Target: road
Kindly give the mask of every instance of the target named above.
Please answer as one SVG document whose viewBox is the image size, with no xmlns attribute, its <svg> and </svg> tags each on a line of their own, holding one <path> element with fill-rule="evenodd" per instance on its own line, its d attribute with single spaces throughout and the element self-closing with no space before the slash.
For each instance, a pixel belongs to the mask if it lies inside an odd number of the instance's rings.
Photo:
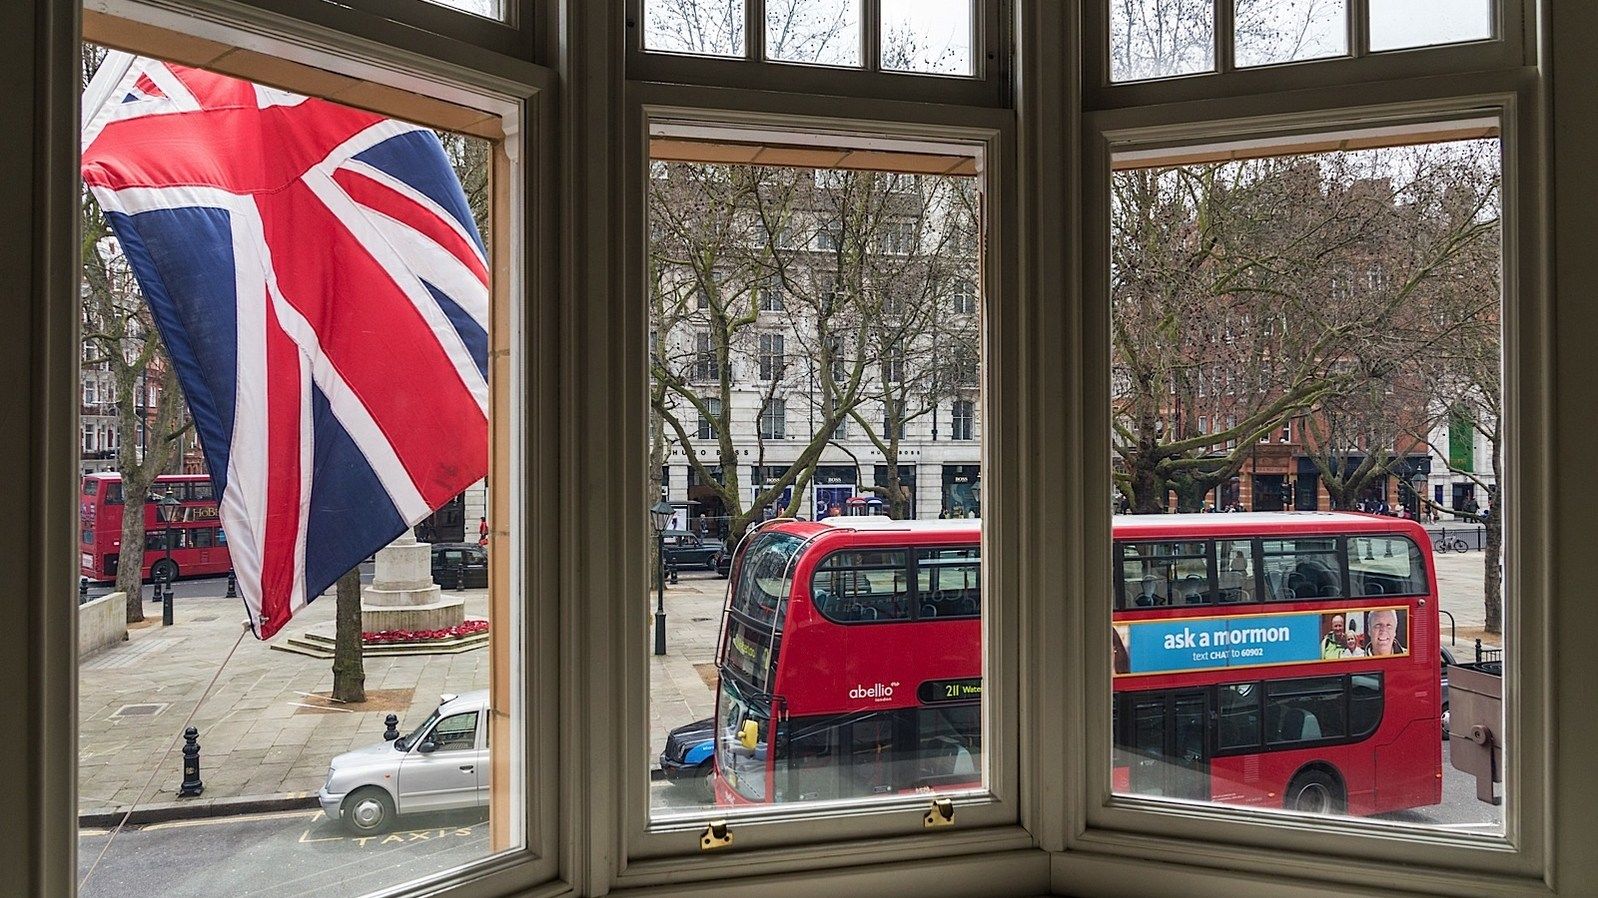
<svg viewBox="0 0 1598 898">
<path fill-rule="evenodd" d="M 315 810 L 180 821 L 125 828 L 115 838 L 105 856 L 94 866 L 110 835 L 107 830 L 82 830 L 79 839 L 79 877 L 94 867 L 93 875 L 78 893 L 84 898 L 125 898 L 132 895 L 250 898 L 256 896 L 311 898 L 364 894 L 445 870 L 484 857 L 488 844 L 488 825 L 482 814 L 432 814 L 401 821 L 403 829 L 381 836 L 356 838 Z"/>
<path fill-rule="evenodd" d="M 203 819 L 126 828 L 118 835 L 80 894 L 85 898 L 125 898 L 128 894 L 202 898 L 224 893 L 237 898 L 291 894 L 298 898 L 323 898 L 369 892 L 431 874 L 484 857 L 488 844 L 487 823 L 480 814 L 434 814 L 402 820 L 403 829 L 382 836 L 353 837 L 317 810 Z M 1469 832 L 1496 833 L 1501 827 L 1502 809 L 1475 801 L 1473 780 L 1449 766 L 1444 747 L 1444 803 L 1436 807 L 1386 814 L 1377 819 Z M 709 810 L 687 791 L 659 782 L 651 784 L 651 803 L 656 813 L 691 815 Z M 79 877 L 88 871 L 108 841 L 108 830 L 82 830 L 79 842 Z"/>
<path fill-rule="evenodd" d="M 240 602 L 238 598 L 226 599 L 226 575 L 209 577 L 181 578 L 173 585 L 174 603 L 181 607 L 181 603 L 187 599 L 201 599 L 224 600 L 230 602 Z M 91 583 L 88 592 L 88 599 L 94 599 L 114 591 L 114 585 L 109 583 L 101 584 Z M 361 579 L 363 583 L 371 583 L 374 565 L 370 563 L 361 564 Z M 142 588 L 144 596 L 148 601 L 153 587 L 147 582 Z M 147 601 L 147 606 L 154 603 Z"/>
</svg>

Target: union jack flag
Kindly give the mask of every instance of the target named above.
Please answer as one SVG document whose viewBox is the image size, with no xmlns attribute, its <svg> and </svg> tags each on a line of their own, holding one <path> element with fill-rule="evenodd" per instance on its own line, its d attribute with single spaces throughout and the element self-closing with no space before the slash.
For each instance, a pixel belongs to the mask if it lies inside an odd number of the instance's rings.
<svg viewBox="0 0 1598 898">
<path fill-rule="evenodd" d="M 228 546 L 254 632 L 266 640 L 343 574 L 486 474 L 487 465 L 487 334 L 489 303 L 487 257 L 460 185 L 434 133 L 375 114 L 183 66 L 113 53 L 85 93 L 82 176 L 101 206 L 143 293 L 179 377 L 213 478 Z"/>
</svg>

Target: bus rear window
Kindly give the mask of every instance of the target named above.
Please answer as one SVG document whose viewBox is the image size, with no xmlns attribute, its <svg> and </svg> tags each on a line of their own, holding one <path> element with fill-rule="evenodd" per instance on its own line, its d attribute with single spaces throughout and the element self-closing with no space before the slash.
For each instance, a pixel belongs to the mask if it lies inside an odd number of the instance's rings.
<svg viewBox="0 0 1598 898">
<path fill-rule="evenodd" d="M 1418 595 L 1427 593 L 1426 571 L 1418 546 L 1406 537 L 1390 535 L 1350 537 L 1348 541 L 1348 563 L 1352 592 L 1356 596 Z"/>
</svg>

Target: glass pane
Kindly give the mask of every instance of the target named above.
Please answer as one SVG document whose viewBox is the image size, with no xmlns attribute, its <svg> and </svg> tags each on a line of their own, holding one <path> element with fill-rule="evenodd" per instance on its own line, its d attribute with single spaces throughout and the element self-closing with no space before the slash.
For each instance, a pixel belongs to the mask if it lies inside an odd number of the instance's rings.
<svg viewBox="0 0 1598 898">
<path fill-rule="evenodd" d="M 1409 48 L 1489 39 L 1494 33 L 1494 0 L 1370 0 L 1370 46 L 1373 51 Z"/>
<path fill-rule="evenodd" d="M 1118 792 L 1258 808 L 1348 815 L 1394 823 L 1502 831 L 1504 788 L 1491 779 L 1505 749 L 1469 739 L 1473 725 L 1502 734 L 1503 530 L 1499 508 L 1505 478 L 1501 342 L 1500 145 L 1484 140 L 1159 166 L 1112 169 L 1110 250 L 1112 462 L 1113 534 L 1112 687 L 1116 710 L 1111 783 Z M 1216 603 L 1188 607 L 1207 574 Z M 1209 716 L 1194 714 L 1192 693 L 1201 695 Z"/>
<path fill-rule="evenodd" d="M 973 43 L 974 39 L 973 0 L 881 0 L 881 65 L 884 70 L 951 75 L 970 75 L 974 73 Z"/>
<path fill-rule="evenodd" d="M 644 0 L 644 46 L 646 50 L 700 55 L 742 57 L 745 53 L 745 12 L 743 0 Z"/>
<path fill-rule="evenodd" d="M 411 892 L 418 880 L 523 845 L 520 785 L 498 772 L 524 767 L 511 674 L 524 664 L 517 639 L 491 657 L 489 639 L 503 640 L 518 610 L 508 588 L 509 530 L 487 478 L 493 442 L 489 409 L 520 406 L 506 395 L 512 336 L 492 326 L 490 143 L 195 69 L 85 45 L 82 232 L 95 238 L 80 259 L 85 381 L 103 383 L 112 404 L 139 409 L 136 423 L 94 407 L 78 410 L 86 424 L 122 431 L 121 441 L 90 446 L 78 505 L 84 646 L 78 664 L 80 863 L 83 896 Z M 164 825 L 120 822 L 158 805 Z M 183 155 L 164 150 L 175 129 L 188 135 Z"/>
<path fill-rule="evenodd" d="M 861 62 L 861 3 L 857 0 L 766 0 L 766 56 L 773 60 L 841 66 L 859 66 Z"/>
<path fill-rule="evenodd" d="M 979 285 L 978 194 L 974 178 L 660 161 L 649 183 L 651 286 L 651 496 L 662 496 L 661 518 L 698 538 L 693 555 L 662 530 L 662 558 L 645 601 L 654 612 L 650 644 L 650 805 L 654 818 L 758 810 L 795 802 L 864 801 L 928 790 L 971 790 L 983 787 L 980 460 L 979 314 L 949 315 L 954 299 Z M 969 438 L 947 438 L 956 419 Z M 653 526 L 646 509 L 639 509 L 638 526 Z"/>
<path fill-rule="evenodd" d="M 503 0 L 427 0 L 430 2 L 493 19 L 502 19 L 504 15 Z"/>
<path fill-rule="evenodd" d="M 1236 0 L 1234 25 L 1236 66 L 1245 67 L 1337 56 L 1347 54 L 1347 0 Z"/>
<path fill-rule="evenodd" d="M 1213 0 L 1110 0 L 1110 75 L 1113 82 L 1150 79 L 1212 71 L 1214 67 L 1215 18 Z"/>
</svg>

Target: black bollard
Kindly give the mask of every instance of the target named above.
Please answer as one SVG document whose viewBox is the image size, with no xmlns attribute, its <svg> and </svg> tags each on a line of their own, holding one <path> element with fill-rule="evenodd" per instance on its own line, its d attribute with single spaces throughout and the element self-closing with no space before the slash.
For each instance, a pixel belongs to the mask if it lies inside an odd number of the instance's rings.
<svg viewBox="0 0 1598 898">
<path fill-rule="evenodd" d="M 398 728 L 398 716 L 390 712 L 385 718 L 385 724 L 386 728 L 383 735 L 385 741 L 393 741 L 397 740 L 400 734 Z"/>
<path fill-rule="evenodd" d="M 237 598 L 237 579 L 235 571 L 230 569 L 227 576 L 227 585 L 225 598 Z"/>
<path fill-rule="evenodd" d="M 87 577 L 80 577 L 79 588 L 79 599 L 80 605 L 87 602 L 88 596 L 89 582 Z"/>
<path fill-rule="evenodd" d="M 184 735 L 185 744 L 183 748 L 183 780 L 178 793 L 179 797 L 198 796 L 203 793 L 204 785 L 200 777 L 200 747 L 197 741 L 197 729 L 192 726 L 186 728 Z"/>
<path fill-rule="evenodd" d="M 668 564 L 668 568 L 669 582 L 674 585 L 679 584 L 679 570 L 678 565 L 674 562 Z"/>
<path fill-rule="evenodd" d="M 466 568 L 464 564 L 456 566 L 456 581 L 455 583 L 456 591 L 464 591 L 466 588 Z"/>
</svg>

